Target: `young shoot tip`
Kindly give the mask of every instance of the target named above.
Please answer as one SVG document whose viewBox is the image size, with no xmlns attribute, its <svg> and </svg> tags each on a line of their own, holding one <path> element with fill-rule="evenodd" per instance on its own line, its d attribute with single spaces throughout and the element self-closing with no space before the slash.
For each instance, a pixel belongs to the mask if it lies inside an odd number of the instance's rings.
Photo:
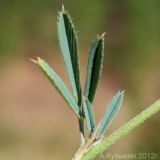
<svg viewBox="0 0 160 160">
<path fill-rule="evenodd" d="M 100 37 L 104 37 L 106 35 L 105 31 L 104 33 L 102 33 Z"/>
<path fill-rule="evenodd" d="M 39 62 L 37 61 L 39 60 L 35 59 L 30 58 L 30 61 L 36 64 Z"/>
<path fill-rule="evenodd" d="M 31 58 L 30 61 L 36 64 L 38 64 L 38 61 L 42 59 L 39 57 L 38 57 L 35 59 Z"/>
<path fill-rule="evenodd" d="M 97 35 L 97 38 L 100 39 L 104 39 L 104 36 L 107 34 L 105 32 L 100 35 Z"/>
<path fill-rule="evenodd" d="M 119 93 L 124 94 L 125 94 L 126 90 L 124 90 Z"/>
<path fill-rule="evenodd" d="M 64 4 L 62 2 L 62 12 L 65 12 Z"/>
</svg>

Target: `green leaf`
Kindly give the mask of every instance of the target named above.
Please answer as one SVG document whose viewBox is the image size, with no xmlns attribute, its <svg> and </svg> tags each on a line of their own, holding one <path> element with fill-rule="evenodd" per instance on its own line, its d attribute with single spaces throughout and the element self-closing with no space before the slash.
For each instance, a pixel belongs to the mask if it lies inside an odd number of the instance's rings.
<svg viewBox="0 0 160 160">
<path fill-rule="evenodd" d="M 91 103 L 92 103 L 95 95 L 98 83 L 98 82 L 100 78 L 102 67 L 103 60 L 104 54 L 104 33 L 102 36 L 98 37 L 97 38 L 92 44 L 90 48 L 88 60 L 87 71 L 86 77 L 85 90 L 85 97 L 87 97 L 90 102 Z"/>
<path fill-rule="evenodd" d="M 107 129 L 110 125 L 113 120 L 116 116 L 119 110 L 123 100 L 124 92 L 118 92 L 112 99 L 109 104 L 108 103 L 107 109 L 104 115 L 104 116 L 100 122 L 100 126 L 98 130 L 97 135 L 98 136 L 104 135 Z"/>
<path fill-rule="evenodd" d="M 89 134 L 89 138 L 93 132 L 95 128 L 95 119 L 93 109 L 89 101 L 84 97 L 83 96 L 83 102 L 84 112 L 86 119 L 87 127 Z"/>
<path fill-rule="evenodd" d="M 34 62 L 41 68 L 44 73 L 48 78 L 60 94 L 63 97 L 67 103 L 71 108 L 77 115 L 79 118 L 79 107 L 78 107 L 76 102 L 72 95 L 70 93 L 63 81 L 61 79 L 52 69 L 45 61 L 39 58 L 38 57 L 37 61 L 33 60 L 33 62 Z"/>
<path fill-rule="evenodd" d="M 78 51 L 77 35 L 75 31 L 75 29 L 70 16 L 68 12 L 64 10 L 64 7 L 62 7 L 62 11 L 60 13 L 59 11 L 58 20 L 58 34 L 60 46 L 62 56 L 65 64 L 65 66 L 70 83 L 73 91 L 74 96 L 75 96 L 78 103 L 80 106 L 81 100 L 81 94 L 80 79 L 80 75 Z"/>
</svg>

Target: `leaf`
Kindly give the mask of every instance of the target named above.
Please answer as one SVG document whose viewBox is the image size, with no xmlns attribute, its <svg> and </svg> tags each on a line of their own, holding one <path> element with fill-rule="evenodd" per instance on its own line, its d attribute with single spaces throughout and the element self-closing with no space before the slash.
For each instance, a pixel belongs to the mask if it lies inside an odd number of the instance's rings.
<svg viewBox="0 0 160 160">
<path fill-rule="evenodd" d="M 104 34 L 101 35 L 103 36 L 97 37 L 97 38 L 91 45 L 89 53 L 87 69 L 86 79 L 85 88 L 85 97 L 87 97 L 90 102 L 91 103 L 92 103 L 95 95 L 99 79 L 100 79 L 101 72 L 102 70 L 102 66 L 104 54 Z"/>
<path fill-rule="evenodd" d="M 97 131 L 97 136 L 99 136 L 104 135 L 107 129 L 110 125 L 113 120 L 116 116 L 119 110 L 123 100 L 124 92 L 120 92 L 120 90 L 112 99 L 109 104 L 108 103 L 107 109 L 104 115 L 104 116 L 100 122 L 100 126 L 98 132 Z"/>
<path fill-rule="evenodd" d="M 95 119 L 93 109 L 89 101 L 84 97 L 83 98 L 83 102 L 84 112 L 86 119 L 87 127 L 89 134 L 90 137 L 93 132 L 95 127 Z"/>
<path fill-rule="evenodd" d="M 58 36 L 60 45 L 61 53 L 62 56 L 65 64 L 65 66 L 70 83 L 73 91 L 73 93 L 77 100 L 79 105 L 80 105 L 81 101 L 81 94 L 80 79 L 80 75 L 78 51 L 77 35 L 76 34 L 75 29 L 70 16 L 67 11 L 66 12 L 63 6 L 61 12 L 59 12 L 58 19 Z"/>
<path fill-rule="evenodd" d="M 73 97 L 70 93 L 63 81 L 61 79 L 52 69 L 45 61 L 40 58 L 36 59 L 38 60 L 33 60 L 33 62 L 34 62 L 41 68 L 44 73 L 48 78 L 54 86 L 56 89 L 65 100 L 67 103 L 71 108 L 77 115 L 79 118 L 79 108 L 76 103 L 74 98 Z"/>
</svg>

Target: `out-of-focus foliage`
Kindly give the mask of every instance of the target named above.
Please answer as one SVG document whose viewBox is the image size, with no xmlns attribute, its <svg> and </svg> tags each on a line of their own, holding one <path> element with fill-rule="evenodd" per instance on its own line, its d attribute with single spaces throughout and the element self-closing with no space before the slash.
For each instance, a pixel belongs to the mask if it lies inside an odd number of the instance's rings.
<svg viewBox="0 0 160 160">
<path fill-rule="evenodd" d="M 137 68 L 141 67 L 145 64 L 147 65 L 152 62 L 151 60 L 156 56 L 158 47 L 159 47 L 158 43 L 160 39 L 159 26 L 160 28 L 160 21 L 158 20 L 160 15 L 159 6 L 160 6 L 159 1 L 155 0 L 151 1 L 147 0 L 137 1 L 129 1 L 125 0 L 120 2 L 116 1 L 110 2 L 111 7 L 108 12 L 109 21 L 108 25 L 111 31 L 110 33 L 113 41 L 112 43 L 111 52 L 114 54 L 111 54 L 112 59 L 113 59 L 111 63 L 114 65 L 121 66 L 121 68 L 127 70 L 137 67 Z"/>
<path fill-rule="evenodd" d="M 159 11 L 160 4 L 158 0 L 148 1 L 150 0 L 144 0 L 140 1 L 136 0 L 135 1 L 131 0 L 132 1 L 123 0 L 122 2 L 114 0 L 109 3 L 110 8 L 107 13 L 109 19 L 106 24 L 109 29 L 109 34 L 111 34 L 111 40 L 113 40 L 111 49 L 113 60 L 111 63 L 114 65 L 125 67 L 126 71 L 137 66 L 138 70 L 144 64 L 148 65 L 151 61 L 150 61 L 155 55 L 159 46 L 160 34 L 160 23 L 159 19 L 160 13 L 160 9 Z"/>
</svg>

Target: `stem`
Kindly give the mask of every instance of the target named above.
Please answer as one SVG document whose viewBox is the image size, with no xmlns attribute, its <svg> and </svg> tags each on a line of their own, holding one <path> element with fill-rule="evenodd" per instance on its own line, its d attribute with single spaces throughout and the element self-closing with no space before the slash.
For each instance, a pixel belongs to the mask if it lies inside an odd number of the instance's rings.
<svg viewBox="0 0 160 160">
<path fill-rule="evenodd" d="M 81 100 L 80 98 L 78 103 L 79 105 L 79 114 L 80 116 L 78 120 L 79 126 L 80 136 L 80 140 L 81 146 L 83 146 L 85 142 L 84 128 L 84 120 L 83 111 L 83 107 L 81 101 Z"/>
<path fill-rule="evenodd" d="M 83 144 L 84 146 L 85 141 L 84 134 L 84 121 L 83 117 L 80 117 L 78 120 L 79 124 L 80 136 L 81 147 Z"/>
<path fill-rule="evenodd" d="M 90 160 L 94 158 L 101 153 L 109 148 L 114 144 L 130 133 L 131 131 L 140 125 L 146 120 L 155 114 L 160 111 L 160 99 L 157 101 L 142 112 L 138 115 L 132 119 L 127 123 L 124 125 L 119 129 L 113 133 L 108 137 L 102 141 L 98 144 L 94 146 L 88 151 L 87 151 L 83 154 L 79 160 Z"/>
</svg>

